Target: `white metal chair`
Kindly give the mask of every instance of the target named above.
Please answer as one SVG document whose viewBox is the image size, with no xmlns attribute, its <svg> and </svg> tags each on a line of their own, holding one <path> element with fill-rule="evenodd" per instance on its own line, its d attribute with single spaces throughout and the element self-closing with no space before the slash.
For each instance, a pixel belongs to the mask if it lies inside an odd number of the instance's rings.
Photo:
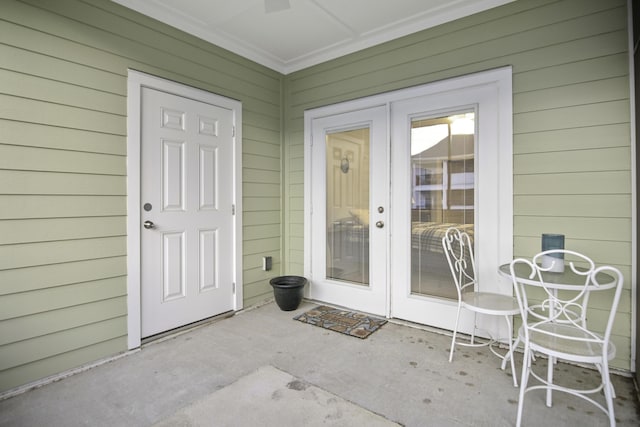
<svg viewBox="0 0 640 427">
<path fill-rule="evenodd" d="M 474 325 L 469 342 L 458 342 L 459 345 L 472 346 L 483 346 L 488 345 L 494 354 L 503 359 L 503 370 L 507 359 L 510 358 L 514 386 L 517 386 L 517 377 L 513 355 L 513 329 L 511 316 L 521 313 L 515 297 L 494 293 L 477 291 L 476 271 L 471 239 L 468 234 L 452 226 L 446 232 L 442 240 L 443 247 L 453 278 L 457 291 L 458 301 L 456 320 L 450 349 L 449 362 L 452 360 L 457 338 L 461 309 L 465 309 L 474 312 Z M 488 342 L 475 342 L 476 331 L 480 331 L 477 325 L 477 313 L 488 315 L 504 317 L 507 325 L 509 351 L 503 356 L 494 351 L 493 344 L 497 341 L 487 332 L 490 338 Z"/>
<path fill-rule="evenodd" d="M 622 274 L 618 269 L 608 266 L 596 268 L 592 260 L 581 254 L 567 250 L 550 250 L 536 255 L 533 260 L 517 259 L 510 264 L 511 274 L 523 321 L 518 338 L 524 342 L 524 355 L 516 425 L 521 426 L 525 394 L 531 390 L 546 389 L 546 406 L 552 407 L 552 391 L 556 390 L 574 395 L 592 403 L 607 415 L 611 426 L 615 425 L 613 401 L 615 394 L 610 378 L 608 363 L 615 355 L 616 348 L 610 340 L 614 319 L 623 286 Z M 558 359 L 578 363 L 595 365 L 600 376 L 600 382 L 597 387 L 588 389 L 577 389 L 553 383 L 553 367 Z M 541 266 L 541 258 L 546 255 L 560 255 L 569 259 L 564 273 L 553 273 Z M 594 292 L 598 294 L 598 310 L 605 310 L 606 324 L 593 325 L 588 319 L 590 301 L 595 299 Z M 534 352 L 548 357 L 546 379 L 543 374 L 534 372 Z M 605 406 L 596 400 L 594 394 L 604 393 Z M 535 385 L 528 385 L 530 376 L 538 380 Z"/>
</svg>

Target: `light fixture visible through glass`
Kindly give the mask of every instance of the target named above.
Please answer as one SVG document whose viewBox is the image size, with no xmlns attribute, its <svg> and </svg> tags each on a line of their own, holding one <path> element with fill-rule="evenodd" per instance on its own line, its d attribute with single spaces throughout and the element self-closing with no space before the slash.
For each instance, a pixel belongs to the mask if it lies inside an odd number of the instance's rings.
<svg viewBox="0 0 640 427">
<path fill-rule="evenodd" d="M 341 160 L 340 168 L 342 172 L 346 174 L 349 170 L 350 165 L 349 161 L 347 157 L 346 157 Z"/>
<path fill-rule="evenodd" d="M 427 126 L 417 126 L 411 128 L 411 156 L 415 155 L 435 146 L 450 135 L 475 135 L 475 112 L 468 113 L 452 115 L 442 119 L 439 124 L 431 124 Z"/>
<path fill-rule="evenodd" d="M 458 115 L 450 116 L 449 119 L 451 122 L 451 135 L 471 135 L 475 133 L 475 126 L 474 113 L 467 113 Z"/>
</svg>

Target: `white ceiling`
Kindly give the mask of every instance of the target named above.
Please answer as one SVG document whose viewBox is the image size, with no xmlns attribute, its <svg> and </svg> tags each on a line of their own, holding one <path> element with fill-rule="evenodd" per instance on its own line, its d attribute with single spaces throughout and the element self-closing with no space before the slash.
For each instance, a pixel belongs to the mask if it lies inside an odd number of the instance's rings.
<svg viewBox="0 0 640 427">
<path fill-rule="evenodd" d="M 117 3 L 168 24 L 284 74 L 295 71 L 406 35 L 516 0 L 112 0 Z"/>
</svg>

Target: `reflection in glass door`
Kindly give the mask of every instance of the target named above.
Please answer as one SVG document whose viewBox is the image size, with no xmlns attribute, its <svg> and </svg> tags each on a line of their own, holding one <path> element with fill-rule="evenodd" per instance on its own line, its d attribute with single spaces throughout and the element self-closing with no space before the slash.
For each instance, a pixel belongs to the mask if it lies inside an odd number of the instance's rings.
<svg viewBox="0 0 640 427">
<path fill-rule="evenodd" d="M 474 181 L 475 159 L 474 151 L 475 139 L 475 115 L 473 110 L 461 113 L 434 118 L 414 118 L 411 122 L 410 142 L 411 170 L 411 294 L 452 299 L 458 299 L 447 261 L 442 250 L 441 239 L 448 227 L 457 227 L 467 232 L 473 240 L 474 228 L 475 185 Z"/>
<path fill-rule="evenodd" d="M 463 228 L 474 238 L 477 291 L 512 294 L 511 284 L 498 276 L 497 266 L 512 259 L 512 142 L 510 70 L 501 70 L 445 81 L 434 86 L 432 92 L 394 102 L 391 106 L 392 161 L 391 165 L 392 201 L 390 276 L 393 280 L 391 288 L 391 316 L 451 331 L 455 323 L 457 308 L 457 297 L 442 247 L 442 237 L 450 225 Z M 473 328 L 473 316 L 463 311 L 459 330 L 466 332 Z M 498 333 L 501 326 L 490 317 L 479 321 L 483 329 Z"/>
<path fill-rule="evenodd" d="M 388 220 L 389 178 L 389 149 L 387 127 L 387 111 L 384 105 L 352 111 L 341 112 L 329 107 L 331 114 L 324 114 L 309 120 L 309 162 L 306 166 L 309 170 L 309 229 L 305 240 L 306 250 L 310 255 L 309 269 L 305 272 L 310 281 L 308 298 L 374 314 L 386 315 L 388 307 L 387 301 L 387 258 L 388 234 L 384 224 Z"/>
<path fill-rule="evenodd" d="M 368 285 L 369 281 L 369 156 L 369 127 L 340 131 L 326 134 L 326 180 L 327 202 L 326 211 L 327 229 L 326 278 L 340 280 L 359 285 Z"/>
</svg>

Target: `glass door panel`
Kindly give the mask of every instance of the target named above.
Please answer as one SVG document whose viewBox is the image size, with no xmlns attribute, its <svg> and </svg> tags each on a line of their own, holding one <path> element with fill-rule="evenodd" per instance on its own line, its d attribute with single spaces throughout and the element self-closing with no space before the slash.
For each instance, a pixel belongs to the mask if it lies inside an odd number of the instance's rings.
<svg viewBox="0 0 640 427">
<path fill-rule="evenodd" d="M 411 294 L 450 299 L 458 299 L 446 258 L 442 250 L 441 239 L 447 229 L 453 226 L 463 229 L 474 239 L 474 225 L 475 187 L 474 183 L 475 169 L 475 115 L 472 110 L 458 114 L 426 119 L 412 119 L 410 128 L 411 200 Z"/>
<path fill-rule="evenodd" d="M 456 321 L 457 307 L 456 292 L 442 247 L 442 237 L 450 225 L 465 229 L 474 240 L 477 290 L 512 295 L 512 285 L 498 276 L 497 266 L 512 259 L 512 136 L 511 83 L 510 69 L 447 80 L 436 84 L 430 92 L 391 103 L 391 169 L 392 197 L 390 269 L 391 285 L 391 313 L 393 317 L 444 329 L 452 329 Z M 501 337 L 502 322 L 480 316 L 479 327 Z M 474 318 L 468 311 L 462 311 L 459 330 L 466 332 L 473 328 Z"/>
<path fill-rule="evenodd" d="M 326 134 L 326 178 L 327 204 L 326 209 L 327 229 L 326 278 L 344 281 L 359 285 L 369 285 L 369 173 L 370 129 L 368 127 Z"/>
<path fill-rule="evenodd" d="M 387 295 L 387 263 L 388 233 L 385 224 L 388 220 L 389 190 L 389 150 L 387 126 L 387 108 L 383 105 L 358 110 L 336 111 L 332 114 L 323 114 L 308 121 L 310 131 L 308 149 L 309 161 L 304 167 L 310 171 L 309 177 L 310 193 L 308 210 L 310 214 L 309 228 L 305 241 L 305 251 L 310 254 L 309 268 L 306 274 L 310 281 L 308 298 L 383 316 L 388 312 Z"/>
</svg>

